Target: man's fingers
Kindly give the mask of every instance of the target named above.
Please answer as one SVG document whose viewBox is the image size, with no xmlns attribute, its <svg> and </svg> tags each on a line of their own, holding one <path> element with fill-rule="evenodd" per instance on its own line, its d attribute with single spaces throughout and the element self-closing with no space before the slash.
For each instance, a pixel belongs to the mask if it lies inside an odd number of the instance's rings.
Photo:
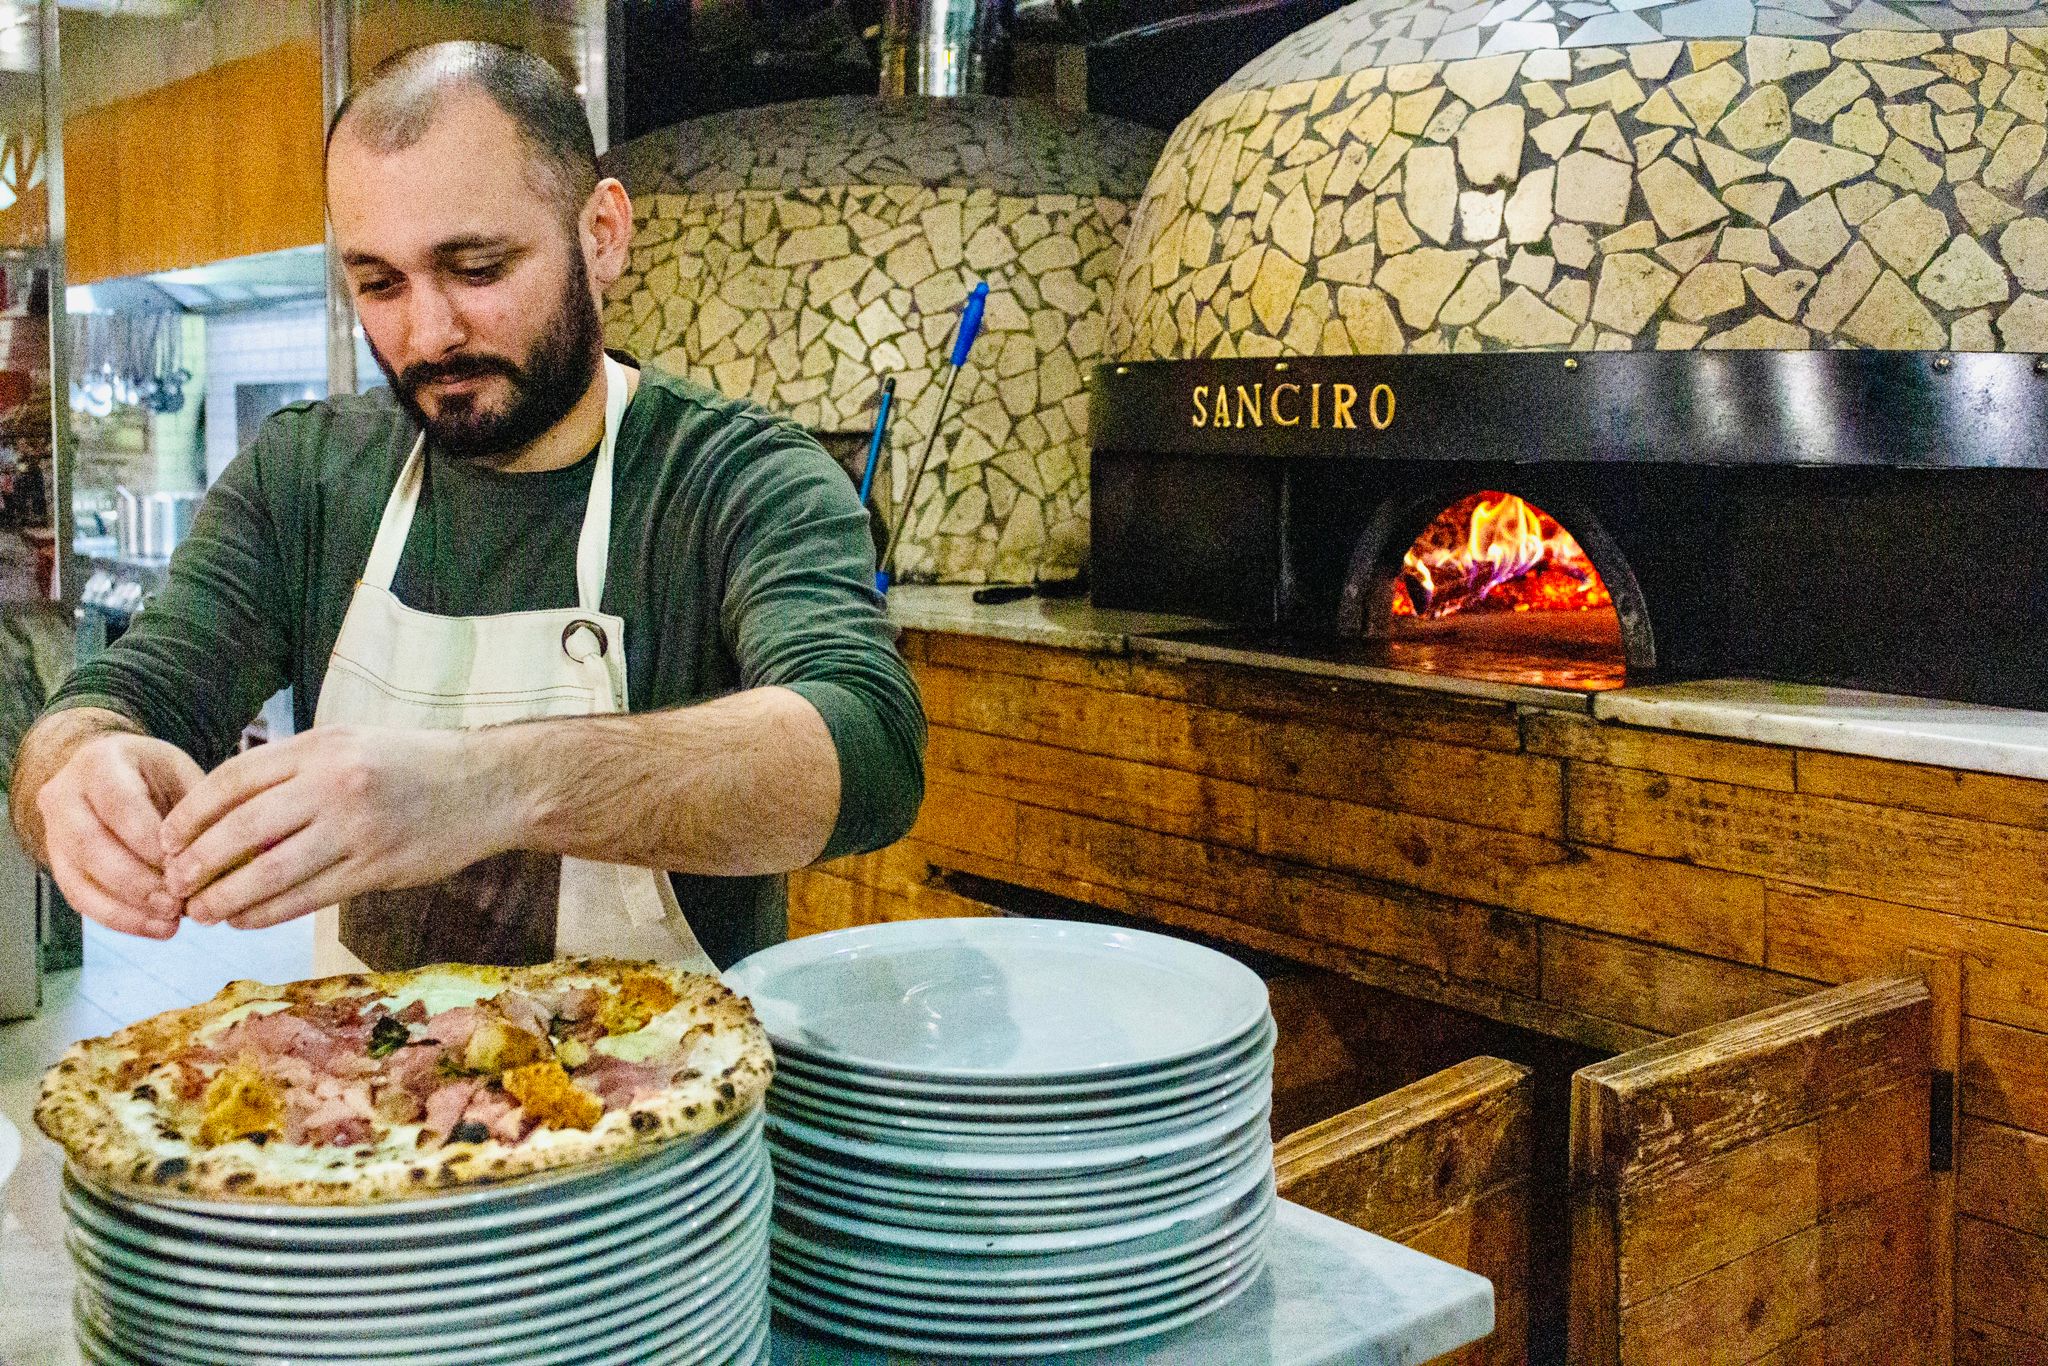
<svg viewBox="0 0 2048 1366">
<path fill-rule="evenodd" d="M 100 924 L 116 931 L 161 940 L 174 936 L 179 925 L 176 917 L 158 917 L 127 904 L 94 882 L 90 874 L 67 857 L 52 852 L 52 872 L 67 901 L 82 914 Z"/>
<path fill-rule="evenodd" d="M 287 780 L 296 770 L 295 762 L 287 752 L 289 743 L 260 746 L 230 760 L 192 784 L 163 819 L 160 838 L 164 855 L 169 859 L 183 852 L 227 815 L 258 794 Z"/>
<path fill-rule="evenodd" d="M 307 825 L 190 896 L 186 904 L 186 913 L 203 924 L 231 920 L 255 908 L 287 895 L 338 864 L 346 852 L 337 847 L 329 834 Z"/>
<path fill-rule="evenodd" d="M 141 765 L 141 775 L 148 787 L 152 803 L 160 814 L 167 814 L 195 787 L 205 779 L 205 770 L 185 751 L 173 745 L 167 745 L 160 748 L 153 748 Z"/>
<path fill-rule="evenodd" d="M 77 866 L 87 871 L 99 887 L 132 908 L 147 909 L 152 894 L 168 894 L 161 871 L 138 857 L 99 817 L 91 803 L 79 803 L 52 842 L 53 847 L 61 847 Z"/>
<path fill-rule="evenodd" d="M 230 810 L 206 828 L 192 844 L 168 860 L 165 869 L 166 890 L 191 902 L 202 890 L 292 837 L 312 821 L 317 813 L 310 808 L 303 790 L 290 783 L 263 790 Z"/>
<path fill-rule="evenodd" d="M 154 802 L 147 783 L 136 769 L 123 765 L 97 776 L 100 780 L 86 783 L 81 791 L 85 806 L 109 839 L 116 840 L 133 856 L 153 869 L 162 868 L 161 836 L 162 814 Z"/>
<path fill-rule="evenodd" d="M 362 888 L 351 885 L 352 872 L 346 867 L 344 852 L 336 851 L 332 860 L 322 867 L 307 869 L 306 873 L 272 895 L 246 903 L 227 919 L 237 929 L 265 928 L 318 910 L 328 905 L 336 904 Z"/>
</svg>

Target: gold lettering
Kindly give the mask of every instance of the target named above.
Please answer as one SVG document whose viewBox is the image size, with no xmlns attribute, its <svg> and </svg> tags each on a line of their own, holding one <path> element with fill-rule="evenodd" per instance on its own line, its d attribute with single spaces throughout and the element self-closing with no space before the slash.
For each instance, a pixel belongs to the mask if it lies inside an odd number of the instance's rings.
<svg viewBox="0 0 2048 1366">
<path fill-rule="evenodd" d="M 1218 383 L 1213 396 L 1213 407 L 1212 426 L 1219 428 L 1231 428 L 1233 424 L 1230 419 L 1227 397 L 1227 387 Z"/>
<path fill-rule="evenodd" d="M 1198 429 L 1208 425 L 1209 418 L 1205 406 L 1206 386 L 1196 384 L 1192 391 L 1192 401 L 1193 415 L 1191 421 L 1191 426 Z"/>
<path fill-rule="evenodd" d="M 1263 400 L 1263 383 L 1251 385 L 1249 390 L 1243 385 L 1236 386 L 1236 402 L 1239 427 L 1248 426 L 1262 427 L 1264 419 Z"/>
<path fill-rule="evenodd" d="M 1313 382 L 1311 386 L 1311 419 L 1310 424 L 1313 429 L 1321 427 L 1320 414 L 1320 393 L 1322 386 L 1321 382 Z"/>
<path fill-rule="evenodd" d="M 1290 390 L 1299 395 L 1301 385 L 1290 382 L 1276 385 L 1271 397 L 1271 412 L 1276 425 L 1286 427 L 1298 426 L 1301 420 L 1298 405 L 1295 409 L 1295 415 L 1291 418 L 1282 415 L 1281 400 L 1282 393 Z"/>
<path fill-rule="evenodd" d="M 1333 415 L 1332 428 L 1356 429 L 1356 423 L 1351 414 L 1351 410 L 1356 401 L 1357 395 L 1356 387 L 1347 383 L 1335 383 L 1333 387 Z"/>
<path fill-rule="evenodd" d="M 1390 385 L 1382 383 L 1375 386 L 1369 397 L 1368 416 L 1375 430 L 1383 431 L 1392 425 L 1395 412 L 1395 394 Z M 1384 413 L 1382 413 L 1382 400 L 1384 396 Z"/>
</svg>

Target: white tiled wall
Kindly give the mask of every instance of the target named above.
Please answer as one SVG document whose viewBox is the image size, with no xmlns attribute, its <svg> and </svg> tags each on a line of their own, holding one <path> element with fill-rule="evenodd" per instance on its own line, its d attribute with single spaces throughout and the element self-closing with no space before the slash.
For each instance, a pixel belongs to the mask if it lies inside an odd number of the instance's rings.
<svg viewBox="0 0 2048 1366">
<path fill-rule="evenodd" d="M 325 307 L 316 303 L 242 314 L 217 315 L 209 318 L 206 331 L 207 392 L 206 401 L 206 477 L 210 485 L 238 451 L 235 392 L 238 384 L 284 382 L 324 382 L 327 374 Z M 373 360 L 359 338 L 357 362 L 359 382 L 364 387 L 383 382 Z"/>
</svg>

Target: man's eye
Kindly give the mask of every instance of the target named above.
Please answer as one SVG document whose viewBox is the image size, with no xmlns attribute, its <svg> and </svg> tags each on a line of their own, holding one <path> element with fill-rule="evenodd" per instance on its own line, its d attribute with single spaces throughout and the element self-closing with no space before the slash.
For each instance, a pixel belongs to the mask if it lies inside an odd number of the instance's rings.
<svg viewBox="0 0 2048 1366">
<path fill-rule="evenodd" d="M 358 297 L 378 297 L 391 293 L 396 287 L 396 281 L 388 278 L 358 280 L 355 287 Z"/>
<path fill-rule="evenodd" d="M 455 272 L 460 279 L 471 284 L 484 284 L 496 281 L 504 275 L 504 265 L 501 261 L 485 265 L 461 267 Z"/>
</svg>

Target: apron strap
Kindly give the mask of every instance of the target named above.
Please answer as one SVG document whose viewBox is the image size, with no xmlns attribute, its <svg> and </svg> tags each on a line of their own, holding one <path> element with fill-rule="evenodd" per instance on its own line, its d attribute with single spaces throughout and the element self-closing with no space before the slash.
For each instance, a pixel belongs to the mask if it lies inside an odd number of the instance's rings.
<svg viewBox="0 0 2048 1366">
<path fill-rule="evenodd" d="M 578 607 L 587 612 L 600 612 L 607 572 L 613 491 L 614 449 L 628 401 L 628 386 L 624 367 L 607 354 L 603 359 L 606 407 L 604 434 L 598 450 L 577 549 Z M 413 522 L 424 477 L 426 436 L 422 431 L 407 456 L 383 513 L 360 581 L 388 593 Z"/>
</svg>

